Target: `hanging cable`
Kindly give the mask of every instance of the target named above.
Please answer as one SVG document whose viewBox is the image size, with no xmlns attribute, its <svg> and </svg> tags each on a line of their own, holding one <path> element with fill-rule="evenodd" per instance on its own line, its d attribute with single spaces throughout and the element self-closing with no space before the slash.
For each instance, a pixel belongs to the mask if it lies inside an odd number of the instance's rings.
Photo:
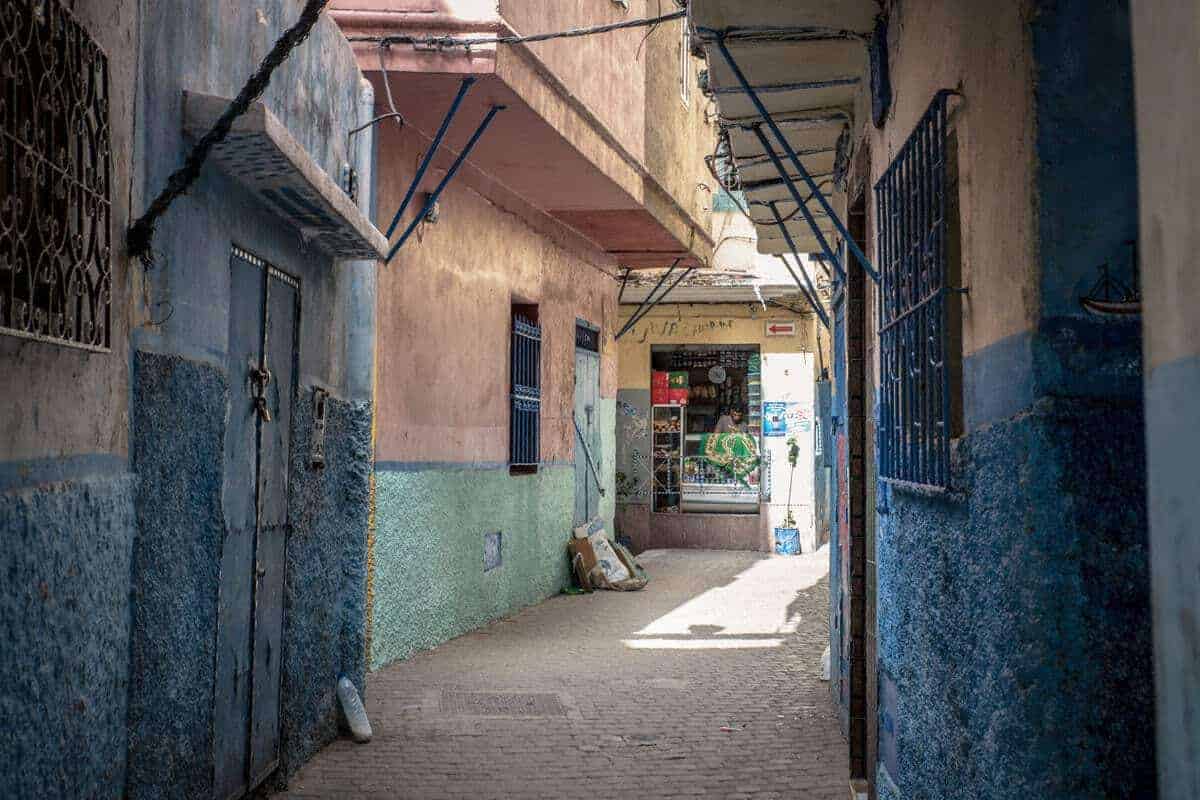
<svg viewBox="0 0 1200 800">
<path fill-rule="evenodd" d="M 416 36 L 404 34 L 398 34 L 382 36 L 348 36 L 349 42 L 366 42 L 377 43 L 382 46 L 397 44 L 419 45 L 444 48 L 449 47 L 468 47 L 495 44 L 514 45 L 593 35 L 627 29 L 653 26 L 685 17 L 686 10 L 675 12 L 655 17 L 630 20 L 593 27 L 570 29 L 563 31 L 522 36 L 501 36 L 478 38 L 443 36 Z"/>
<path fill-rule="evenodd" d="M 185 193 L 199 177 L 201 169 L 211 150 L 226 138 L 234 123 L 266 89 L 273 73 L 290 55 L 293 50 L 306 40 L 329 0 L 308 0 L 297 22 L 280 37 L 248 81 L 211 128 L 193 147 L 182 166 L 169 177 L 166 186 L 128 230 L 126 234 L 126 242 L 130 255 L 139 258 L 147 267 L 152 264 L 152 243 L 157 221 L 165 213 L 176 198 Z"/>
</svg>

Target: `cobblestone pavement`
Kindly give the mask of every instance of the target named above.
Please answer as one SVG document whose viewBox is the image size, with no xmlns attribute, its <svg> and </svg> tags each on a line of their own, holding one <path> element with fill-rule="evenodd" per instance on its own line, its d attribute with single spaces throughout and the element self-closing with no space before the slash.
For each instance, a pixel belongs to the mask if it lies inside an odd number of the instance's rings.
<svg viewBox="0 0 1200 800">
<path fill-rule="evenodd" d="M 367 746 L 340 739 L 300 770 L 284 798 L 471 798 L 751 798 L 845 798 L 848 794 L 847 753 L 819 666 L 827 640 L 828 554 L 824 551 L 799 558 L 716 551 L 651 551 L 641 558 L 652 579 L 645 591 L 558 597 L 369 676 L 366 706 L 376 734 Z"/>
</svg>

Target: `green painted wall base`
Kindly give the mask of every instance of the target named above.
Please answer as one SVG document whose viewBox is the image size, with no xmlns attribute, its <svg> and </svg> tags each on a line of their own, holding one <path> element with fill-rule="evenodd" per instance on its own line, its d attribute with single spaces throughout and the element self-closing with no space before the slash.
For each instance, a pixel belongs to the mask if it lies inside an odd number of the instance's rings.
<svg viewBox="0 0 1200 800">
<path fill-rule="evenodd" d="M 572 466 L 543 466 L 536 475 L 510 476 L 507 468 L 405 467 L 389 470 L 382 464 L 377 465 L 371 670 L 425 650 L 560 592 L 570 579 L 567 552 L 574 506 L 574 474 Z M 484 533 L 497 531 L 503 534 L 501 566 L 484 573 Z"/>
</svg>

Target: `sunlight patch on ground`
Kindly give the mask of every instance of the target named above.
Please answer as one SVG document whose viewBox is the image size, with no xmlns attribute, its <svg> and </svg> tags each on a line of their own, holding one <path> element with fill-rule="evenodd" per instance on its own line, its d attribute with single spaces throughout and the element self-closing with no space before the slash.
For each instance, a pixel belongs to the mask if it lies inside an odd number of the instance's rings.
<svg viewBox="0 0 1200 800">
<path fill-rule="evenodd" d="M 812 589 L 828 572 L 828 548 L 823 546 L 815 553 L 792 556 L 768 556 L 737 575 L 727 584 L 708 589 L 637 631 L 634 636 L 648 638 L 625 639 L 622 644 L 632 649 L 727 649 L 780 647 L 784 641 L 776 636 L 795 632 L 800 621 L 795 602 L 798 594 Z"/>
<path fill-rule="evenodd" d="M 668 639 L 654 638 L 648 639 L 623 640 L 623 644 L 630 649 L 645 650 L 657 649 L 668 650 L 736 649 L 755 649 L 780 647 L 784 641 L 779 638 L 764 638 L 758 639 L 740 638 L 718 639 Z"/>
</svg>

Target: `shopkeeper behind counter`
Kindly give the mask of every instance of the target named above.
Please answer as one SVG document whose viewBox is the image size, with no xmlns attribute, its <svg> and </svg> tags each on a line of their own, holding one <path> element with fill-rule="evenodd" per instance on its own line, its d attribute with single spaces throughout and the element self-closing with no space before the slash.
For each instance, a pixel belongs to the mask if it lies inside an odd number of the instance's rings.
<svg viewBox="0 0 1200 800">
<path fill-rule="evenodd" d="M 723 410 L 718 420 L 714 433 L 745 433 L 746 429 L 743 419 L 743 415 L 740 409 L 732 408 L 728 408 Z"/>
</svg>

